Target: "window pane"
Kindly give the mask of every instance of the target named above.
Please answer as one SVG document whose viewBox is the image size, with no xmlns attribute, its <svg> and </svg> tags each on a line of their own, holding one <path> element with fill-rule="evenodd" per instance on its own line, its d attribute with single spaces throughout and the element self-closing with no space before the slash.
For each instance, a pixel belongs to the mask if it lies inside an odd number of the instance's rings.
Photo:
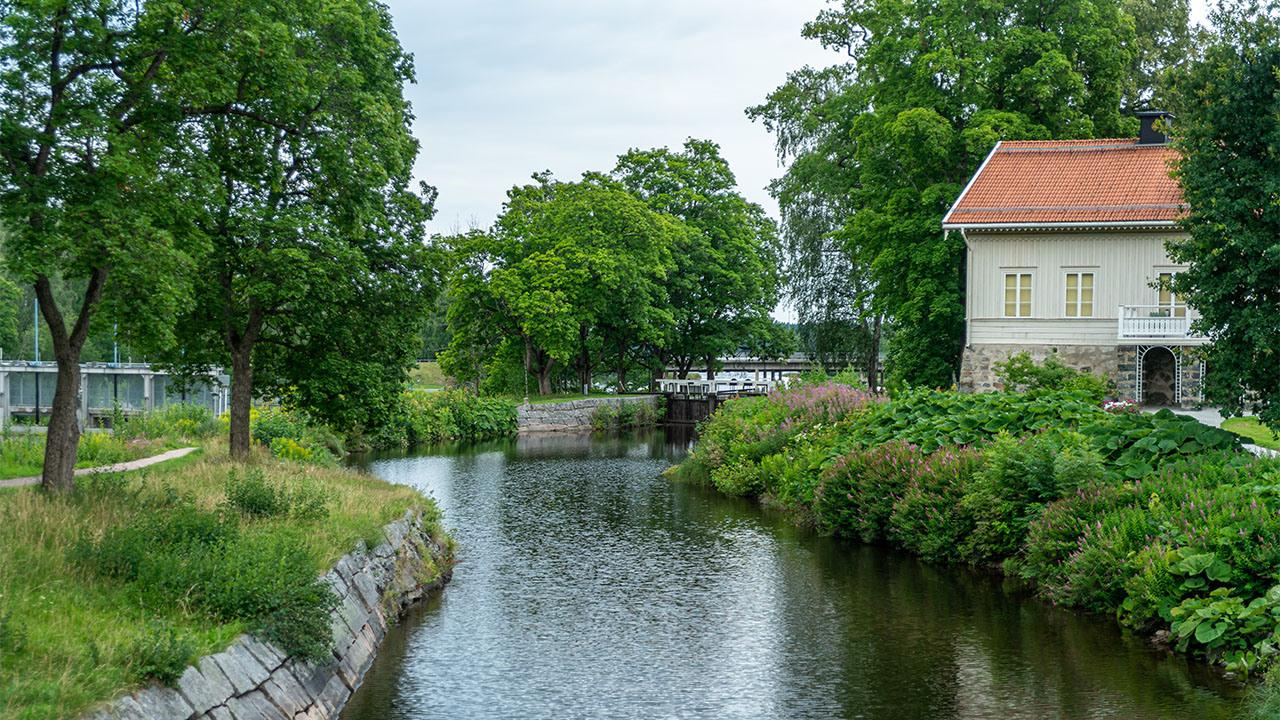
<svg viewBox="0 0 1280 720">
<path fill-rule="evenodd" d="M 1081 303 L 1080 316 L 1083 317 L 1093 317 L 1093 305 L 1091 301 Z"/>
<path fill-rule="evenodd" d="M 1004 315 L 1007 317 L 1015 317 L 1017 314 L 1016 309 L 1016 305 L 1011 301 L 1007 301 L 1004 306 Z"/>
<path fill-rule="evenodd" d="M 1094 284 L 1094 275 L 1091 273 L 1086 273 L 1081 275 L 1081 287 L 1090 291 L 1092 291 Z"/>
<path fill-rule="evenodd" d="M 1005 287 L 1007 290 L 1016 288 L 1016 282 L 1017 276 L 1013 274 L 1005 274 Z"/>
<path fill-rule="evenodd" d="M 1066 317 L 1077 317 L 1077 304 L 1073 301 L 1069 301 L 1066 307 L 1066 311 L 1065 313 Z"/>
</svg>

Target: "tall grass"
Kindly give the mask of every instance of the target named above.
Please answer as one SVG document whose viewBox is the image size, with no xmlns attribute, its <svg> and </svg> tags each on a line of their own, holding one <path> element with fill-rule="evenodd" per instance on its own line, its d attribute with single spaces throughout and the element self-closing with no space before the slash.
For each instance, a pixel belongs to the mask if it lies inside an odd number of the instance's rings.
<svg viewBox="0 0 1280 720">
<path fill-rule="evenodd" d="M 0 720 L 75 717 L 96 701 L 110 698 L 137 684 L 148 658 L 138 651 L 156 636 L 156 627 L 183 639 L 184 653 L 199 655 L 219 651 L 249 626 L 244 622 L 219 619 L 195 604 L 145 602 L 133 584 L 107 578 L 74 558 L 76 547 L 98 542 L 112 531 L 138 524 L 156 513 L 154 498 L 177 497 L 205 512 L 225 512 L 228 504 L 227 487 L 233 466 L 220 442 L 197 458 L 135 473 L 84 477 L 77 491 L 64 496 L 45 493 L 35 488 L 0 490 L 0 682 Z M 255 534 L 286 533 L 295 538 L 315 572 L 328 567 L 360 541 L 378 542 L 381 527 L 414 506 L 427 509 L 435 519 L 434 504 L 411 489 L 384 483 L 351 471 L 278 461 L 259 450 L 251 464 L 269 483 L 281 487 L 312 487 L 324 493 L 326 515 L 289 513 L 265 518 L 242 516 L 241 527 Z"/>
</svg>

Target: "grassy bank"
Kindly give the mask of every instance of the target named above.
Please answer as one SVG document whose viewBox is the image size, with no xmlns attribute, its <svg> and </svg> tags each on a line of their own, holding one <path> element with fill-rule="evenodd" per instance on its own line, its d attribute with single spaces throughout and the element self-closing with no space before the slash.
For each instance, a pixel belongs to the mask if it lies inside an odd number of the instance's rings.
<svg viewBox="0 0 1280 720">
<path fill-rule="evenodd" d="M 1280 462 L 1257 459 L 1240 448 L 1236 436 L 1171 413 L 1140 414 L 1123 405 L 1108 413 L 1089 392 L 1045 390 L 977 395 L 912 390 L 890 401 L 832 382 L 728 402 L 702 429 L 698 448 L 674 475 L 709 482 L 725 493 L 757 497 L 830 534 L 898 547 L 935 562 L 992 567 L 1031 583 L 1045 599 L 1066 606 L 1110 614 L 1126 627 L 1241 674 L 1260 675 L 1275 665 L 1280 623 Z"/>
<path fill-rule="evenodd" d="M 1276 450 L 1280 450 L 1280 439 L 1274 431 L 1266 427 L 1255 417 L 1230 418 L 1222 423 L 1223 428 L 1246 438 L 1251 442 L 1262 447 Z"/>
<path fill-rule="evenodd" d="M 416 506 L 439 524 L 434 503 L 411 489 L 385 483 L 346 469 L 277 459 L 259 445 L 250 464 L 231 464 L 221 440 L 206 440 L 202 455 L 132 473 L 89 477 L 67 496 L 49 495 L 34 487 L 0 491 L 0 661 L 0 719 L 71 718 L 92 704 L 152 679 L 168 680 L 195 657 L 222 649 L 242 631 L 256 632 L 299 654 L 323 656 L 330 642 L 327 612 L 333 597 L 316 577 L 361 540 L 377 543 L 381 527 Z"/>
</svg>

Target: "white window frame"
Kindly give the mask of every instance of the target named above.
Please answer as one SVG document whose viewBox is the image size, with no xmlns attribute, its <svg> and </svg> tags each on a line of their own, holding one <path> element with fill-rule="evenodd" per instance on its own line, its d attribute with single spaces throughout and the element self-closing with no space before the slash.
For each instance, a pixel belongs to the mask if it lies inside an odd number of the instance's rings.
<svg viewBox="0 0 1280 720">
<path fill-rule="evenodd" d="M 1156 268 L 1157 281 L 1155 306 L 1159 308 L 1168 312 L 1167 317 L 1186 317 L 1188 312 L 1187 304 L 1180 302 L 1177 295 L 1171 288 L 1169 292 L 1169 303 L 1164 303 L 1161 297 L 1163 290 L 1162 277 L 1168 275 L 1173 280 L 1180 270 L 1169 268 Z"/>
<path fill-rule="evenodd" d="M 1072 269 L 1064 270 L 1063 277 L 1063 310 L 1062 317 L 1068 319 L 1090 319 L 1095 317 L 1097 305 L 1097 269 L 1085 268 L 1083 269 Z M 1086 275 L 1091 276 L 1091 284 L 1090 288 L 1093 293 L 1093 298 L 1089 302 L 1090 313 L 1086 315 L 1079 313 L 1084 303 L 1081 299 L 1081 291 L 1083 287 L 1081 280 Z M 1076 315 L 1068 315 L 1068 309 L 1073 305 L 1068 298 L 1068 289 L 1067 278 L 1077 275 L 1077 295 L 1075 303 Z"/>
<path fill-rule="evenodd" d="M 1000 297 L 1001 317 L 1007 319 L 1026 319 L 1034 316 L 1034 289 L 1036 285 L 1035 271 L 1030 269 L 1002 268 L 1001 273 Z M 1007 313 L 1005 294 L 1007 287 L 1007 279 L 1011 276 L 1018 278 L 1015 282 L 1015 300 L 1014 304 L 1015 314 L 1011 315 Z M 1022 304 L 1021 299 L 1021 293 L 1024 288 L 1020 276 L 1028 276 L 1028 283 L 1025 289 L 1029 290 L 1029 297 L 1026 306 L 1027 315 L 1020 314 Z"/>
</svg>

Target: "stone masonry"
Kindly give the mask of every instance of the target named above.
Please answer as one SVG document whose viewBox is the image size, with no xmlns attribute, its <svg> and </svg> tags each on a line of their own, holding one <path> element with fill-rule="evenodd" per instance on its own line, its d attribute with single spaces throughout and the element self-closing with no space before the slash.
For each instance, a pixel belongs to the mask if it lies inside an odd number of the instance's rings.
<svg viewBox="0 0 1280 720">
<path fill-rule="evenodd" d="M 410 511 L 404 518 L 384 527 L 384 541 L 371 551 L 361 542 L 353 553 L 345 556 L 322 578 L 341 600 L 331 618 L 335 642 L 334 660 L 324 666 L 291 659 L 274 646 L 245 634 L 222 653 L 204 657 L 187 669 L 173 688 L 152 685 L 89 713 L 87 720 L 335 720 L 372 664 L 388 628 L 411 603 L 450 580 L 452 559 L 444 546 L 430 534 L 420 515 Z"/>
<path fill-rule="evenodd" d="M 973 345 L 964 350 L 959 386 L 963 391 L 982 392 L 1003 389 L 996 376 L 995 364 L 1006 360 L 1013 354 L 1026 351 L 1039 363 L 1054 351 L 1067 366 L 1107 377 L 1115 382 L 1115 397 L 1136 401 L 1192 407 L 1202 402 L 1203 366 L 1201 357 L 1195 348 L 1169 346 L 1169 350 L 1177 360 L 1177 369 L 1181 382 L 1181 403 L 1175 403 L 1173 377 L 1164 377 L 1154 362 L 1138 363 L 1139 346 L 1123 345 L 1114 347 L 1100 346 L 996 345 Z M 1144 387 L 1144 398 L 1137 398 L 1139 369 L 1144 374 L 1143 386 L 1161 383 L 1161 390 L 1156 393 L 1148 392 L 1153 387 Z M 1146 358 L 1155 359 L 1154 351 L 1148 351 Z"/>
<path fill-rule="evenodd" d="M 996 376 L 995 364 L 1006 361 L 1010 356 L 1022 352 L 1028 352 L 1036 362 L 1041 362 L 1055 351 L 1062 362 L 1078 370 L 1090 372 L 1114 379 L 1121 369 L 1116 347 L 1077 345 L 1010 345 L 984 344 L 967 347 L 963 353 L 961 371 L 958 385 L 961 390 L 976 392 L 994 391 L 1003 389 Z"/>
<path fill-rule="evenodd" d="M 620 405 L 627 403 L 648 404 L 656 410 L 657 406 L 657 396 L 626 396 L 589 398 L 558 403 L 534 404 L 521 405 L 518 410 L 519 433 L 585 431 L 592 429 L 592 417 L 598 407 L 605 405 Z"/>
</svg>

